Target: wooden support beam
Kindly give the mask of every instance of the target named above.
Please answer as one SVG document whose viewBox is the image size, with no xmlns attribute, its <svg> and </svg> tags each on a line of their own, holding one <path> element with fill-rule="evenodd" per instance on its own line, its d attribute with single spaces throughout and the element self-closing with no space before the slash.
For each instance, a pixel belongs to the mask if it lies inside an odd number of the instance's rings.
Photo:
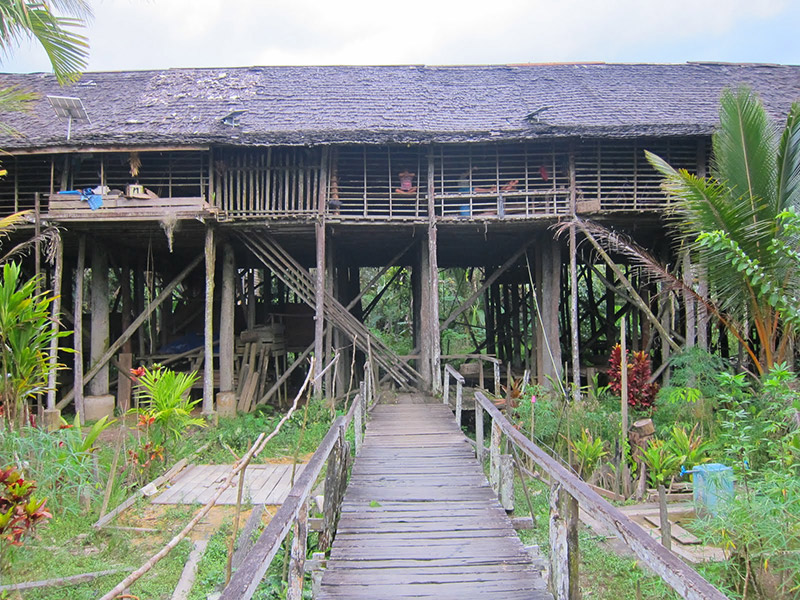
<svg viewBox="0 0 800 600">
<path fill-rule="evenodd" d="M 109 298 L 109 277 L 108 256 L 105 249 L 98 244 L 94 244 L 92 248 L 91 271 L 91 323 L 90 358 L 91 364 L 98 364 L 99 359 L 105 354 L 109 344 L 109 319 L 110 315 Z M 109 392 L 109 369 L 105 361 L 88 384 L 92 395 L 103 395 Z"/>
<path fill-rule="evenodd" d="M 220 377 L 219 392 L 229 392 L 234 390 L 234 358 L 235 336 L 234 327 L 235 305 L 235 293 L 236 273 L 234 251 L 230 243 L 224 243 L 223 249 L 222 282 L 220 308 L 219 359 Z"/>
<path fill-rule="evenodd" d="M 188 264 L 161 292 L 130 325 L 122 334 L 108 349 L 91 368 L 82 379 L 84 385 L 94 377 L 100 367 L 108 363 L 113 356 L 160 304 L 170 296 L 175 289 L 185 278 L 203 259 L 203 255 L 199 255 Z M 75 390 L 81 386 L 77 385 L 56 406 L 60 409 L 67 405 L 75 396 Z M 78 331 L 79 312 L 75 314 L 76 331 Z M 78 305 L 78 294 L 76 294 L 76 309 Z M 76 336 L 76 344 L 81 336 Z"/>
<path fill-rule="evenodd" d="M 459 316 L 465 311 L 504 273 L 512 266 L 516 263 L 519 258 L 524 254 L 527 248 L 536 241 L 532 238 L 523 243 L 520 248 L 489 276 L 480 287 L 454 310 L 440 326 L 441 331 L 445 329 Z"/>
<path fill-rule="evenodd" d="M 214 287 L 215 268 L 216 258 L 214 229 L 208 225 L 206 229 L 204 252 L 205 268 L 205 296 L 204 319 L 204 359 L 202 413 L 207 416 L 212 415 L 214 410 L 214 384 L 213 321 Z"/>
</svg>

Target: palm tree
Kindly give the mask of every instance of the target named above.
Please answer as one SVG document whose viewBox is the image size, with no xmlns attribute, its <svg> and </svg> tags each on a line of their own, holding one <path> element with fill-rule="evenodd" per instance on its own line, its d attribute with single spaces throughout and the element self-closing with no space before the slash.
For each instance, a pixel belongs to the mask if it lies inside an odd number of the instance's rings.
<svg viewBox="0 0 800 600">
<path fill-rule="evenodd" d="M 46 52 L 59 83 L 64 84 L 78 79 L 82 70 L 87 65 L 88 49 L 88 41 L 86 37 L 77 32 L 93 14 L 85 0 L 0 0 L 0 51 L 8 54 L 21 42 L 26 39 L 35 39 Z"/>
<path fill-rule="evenodd" d="M 703 299 L 745 346 L 760 374 L 791 357 L 792 341 L 800 324 L 800 219 L 795 210 L 800 202 L 800 103 L 793 104 L 782 132 L 775 127 L 755 93 L 746 87 L 734 91 L 726 90 L 721 97 L 720 122 L 712 140 L 713 154 L 710 176 L 702 178 L 683 170 L 675 170 L 661 158 L 648 152 L 648 160 L 663 176 L 663 186 L 672 202 L 670 216 L 682 242 L 686 244 L 707 275 L 710 289 L 709 298 Z"/>
</svg>

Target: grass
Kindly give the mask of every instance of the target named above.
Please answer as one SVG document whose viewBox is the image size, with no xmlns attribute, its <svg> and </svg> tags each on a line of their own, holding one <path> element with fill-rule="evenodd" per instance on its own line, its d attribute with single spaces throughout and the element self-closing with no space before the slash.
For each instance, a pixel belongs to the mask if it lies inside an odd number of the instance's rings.
<svg viewBox="0 0 800 600">
<path fill-rule="evenodd" d="M 143 499 L 119 517 L 117 524 L 158 528 L 157 532 L 127 532 L 111 529 L 94 532 L 90 525 L 97 519 L 114 452 L 114 442 L 100 443 L 93 456 L 77 456 L 58 443 L 65 434 L 31 431 L 29 436 L 16 440 L 0 432 L 0 453 L 26 465 L 25 476 L 40 482 L 39 495 L 47 498 L 53 518 L 38 530 L 38 535 L 14 551 L 2 577 L 2 583 L 35 581 L 121 567 L 138 568 L 190 520 L 198 506 L 180 506 L 169 509 L 156 523 L 135 521 L 136 517 L 150 504 Z M 283 414 L 263 412 L 220 420 L 218 427 L 191 430 L 168 449 L 169 462 L 155 462 L 145 479 L 149 480 L 161 474 L 180 458 L 190 455 L 207 441 L 210 447 L 194 460 L 219 464 L 233 463 L 232 450 L 241 457 L 260 433 L 272 431 Z M 307 407 L 301 406 L 262 453 L 259 460 L 307 455 L 314 451 L 328 430 L 332 421 L 330 411 L 322 401 L 312 399 Z M 185 540 L 131 588 L 131 593 L 142 598 L 157 600 L 170 598 L 192 546 L 191 540 Z M 223 579 L 231 523 L 228 519 L 210 541 L 192 597 L 203 598 Z M 97 597 L 118 583 L 127 573 L 120 573 L 75 586 L 25 592 L 25 599 L 83 600 Z M 283 560 L 278 557 L 256 597 L 277 599 L 275 577 L 280 575 Z M 117 475 L 109 504 L 111 510 L 134 491 L 123 473 Z M 120 469 L 126 463 L 125 451 L 120 454 Z"/>
<path fill-rule="evenodd" d="M 617 556 L 615 552 L 603 544 L 604 537 L 595 535 L 587 528 L 581 525 L 579 531 L 579 553 L 580 561 L 579 570 L 581 594 L 584 599 L 605 600 L 671 600 L 679 598 L 659 577 L 641 568 L 635 558 Z M 536 526 L 533 530 L 521 530 L 519 535 L 524 544 L 537 544 L 543 556 L 547 556 L 549 549 L 549 487 L 541 481 L 528 479 L 527 483 L 534 511 Z M 515 505 L 514 516 L 530 516 L 530 510 L 518 475 L 515 479 Z"/>
</svg>

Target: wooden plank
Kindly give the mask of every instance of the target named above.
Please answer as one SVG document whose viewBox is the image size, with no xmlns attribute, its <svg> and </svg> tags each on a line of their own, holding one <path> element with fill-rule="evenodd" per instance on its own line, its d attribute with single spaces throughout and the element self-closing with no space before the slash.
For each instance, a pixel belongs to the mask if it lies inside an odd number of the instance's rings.
<svg viewBox="0 0 800 600">
<path fill-rule="evenodd" d="M 505 598 L 551 598 L 514 530 L 510 520 L 498 501 L 450 411 L 441 405 L 410 404 L 393 406 L 377 406 L 368 425 L 363 447 L 355 465 L 344 501 L 336 536 L 321 584 L 320 598 L 390 598 L 415 597 L 458 598 L 495 595 Z"/>
</svg>

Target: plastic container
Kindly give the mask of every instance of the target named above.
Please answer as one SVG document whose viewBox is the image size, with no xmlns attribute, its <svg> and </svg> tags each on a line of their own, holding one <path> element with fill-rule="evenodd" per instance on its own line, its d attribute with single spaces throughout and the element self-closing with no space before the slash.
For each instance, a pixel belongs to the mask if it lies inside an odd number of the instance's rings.
<svg viewBox="0 0 800 600">
<path fill-rule="evenodd" d="M 717 463 L 708 463 L 696 466 L 690 471 L 694 474 L 693 485 L 693 496 L 695 508 L 698 512 L 707 512 L 715 516 L 734 496 L 734 484 L 733 471 L 731 467 Z"/>
</svg>

